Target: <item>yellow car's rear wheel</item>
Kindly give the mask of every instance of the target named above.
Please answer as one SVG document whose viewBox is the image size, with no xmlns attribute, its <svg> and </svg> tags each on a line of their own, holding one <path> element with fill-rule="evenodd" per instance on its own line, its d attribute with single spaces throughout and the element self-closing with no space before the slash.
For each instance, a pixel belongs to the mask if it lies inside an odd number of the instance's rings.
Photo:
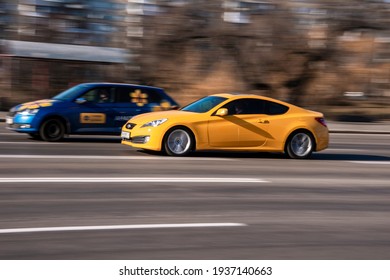
<svg viewBox="0 0 390 280">
<path fill-rule="evenodd" d="M 285 149 L 287 154 L 290 158 L 297 159 L 302 159 L 309 158 L 311 155 L 314 149 L 315 145 L 314 139 L 310 132 L 301 130 L 303 131 L 297 131 L 292 134 L 289 138 L 287 142 L 286 149 Z"/>
<path fill-rule="evenodd" d="M 192 134 L 188 129 L 181 127 L 171 129 L 164 138 L 164 149 L 167 154 L 173 156 L 183 156 L 187 155 L 192 151 L 194 144 L 194 138 Z"/>
</svg>

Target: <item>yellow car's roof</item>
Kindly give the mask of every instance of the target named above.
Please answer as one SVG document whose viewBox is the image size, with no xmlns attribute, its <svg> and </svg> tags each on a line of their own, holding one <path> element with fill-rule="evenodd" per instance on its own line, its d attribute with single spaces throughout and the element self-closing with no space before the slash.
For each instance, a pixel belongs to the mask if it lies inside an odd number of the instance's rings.
<svg viewBox="0 0 390 280">
<path fill-rule="evenodd" d="M 218 96 L 231 99 L 250 98 L 260 98 L 266 100 L 284 104 L 290 106 L 295 106 L 287 102 L 269 97 L 261 95 L 254 94 L 236 93 L 219 93 L 217 94 L 212 94 L 212 96 Z"/>
</svg>

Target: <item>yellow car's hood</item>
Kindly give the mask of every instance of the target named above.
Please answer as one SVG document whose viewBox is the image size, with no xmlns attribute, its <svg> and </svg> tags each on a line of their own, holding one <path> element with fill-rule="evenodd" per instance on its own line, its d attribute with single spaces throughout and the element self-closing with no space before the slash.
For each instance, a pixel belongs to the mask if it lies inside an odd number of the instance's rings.
<svg viewBox="0 0 390 280">
<path fill-rule="evenodd" d="M 196 113 L 185 111 L 175 110 L 172 110 L 168 111 L 163 111 L 147 113 L 137 115 L 130 119 L 129 122 L 136 123 L 141 123 L 146 122 L 144 123 L 151 121 L 165 118 L 172 119 L 177 119 L 190 118 L 194 116 L 195 115 L 193 114 L 198 115 L 201 113 Z"/>
</svg>

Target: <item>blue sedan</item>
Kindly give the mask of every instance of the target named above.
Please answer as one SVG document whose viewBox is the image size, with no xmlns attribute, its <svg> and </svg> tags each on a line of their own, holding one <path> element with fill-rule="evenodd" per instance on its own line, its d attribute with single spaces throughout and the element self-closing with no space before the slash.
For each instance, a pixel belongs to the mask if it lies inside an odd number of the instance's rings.
<svg viewBox="0 0 390 280">
<path fill-rule="evenodd" d="M 35 138 L 40 138 L 46 141 L 59 141 L 67 134 L 103 134 L 120 135 L 121 128 L 132 116 L 148 112 L 175 109 L 179 107 L 175 101 L 160 88 L 140 85 L 111 83 L 85 83 L 73 87 L 57 95 L 50 99 L 39 100 L 21 104 L 11 108 L 6 118 L 7 128 L 17 132 L 26 133 Z"/>
</svg>

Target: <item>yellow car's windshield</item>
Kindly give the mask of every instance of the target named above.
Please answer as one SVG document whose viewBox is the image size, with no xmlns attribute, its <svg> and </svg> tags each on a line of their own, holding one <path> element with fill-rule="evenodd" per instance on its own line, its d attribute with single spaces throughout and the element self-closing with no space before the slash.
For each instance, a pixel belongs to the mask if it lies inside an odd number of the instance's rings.
<svg viewBox="0 0 390 280">
<path fill-rule="evenodd" d="M 186 111 L 198 113 L 204 113 L 210 110 L 227 99 L 228 98 L 217 96 L 207 96 L 196 101 L 182 108 L 181 111 Z"/>
</svg>

